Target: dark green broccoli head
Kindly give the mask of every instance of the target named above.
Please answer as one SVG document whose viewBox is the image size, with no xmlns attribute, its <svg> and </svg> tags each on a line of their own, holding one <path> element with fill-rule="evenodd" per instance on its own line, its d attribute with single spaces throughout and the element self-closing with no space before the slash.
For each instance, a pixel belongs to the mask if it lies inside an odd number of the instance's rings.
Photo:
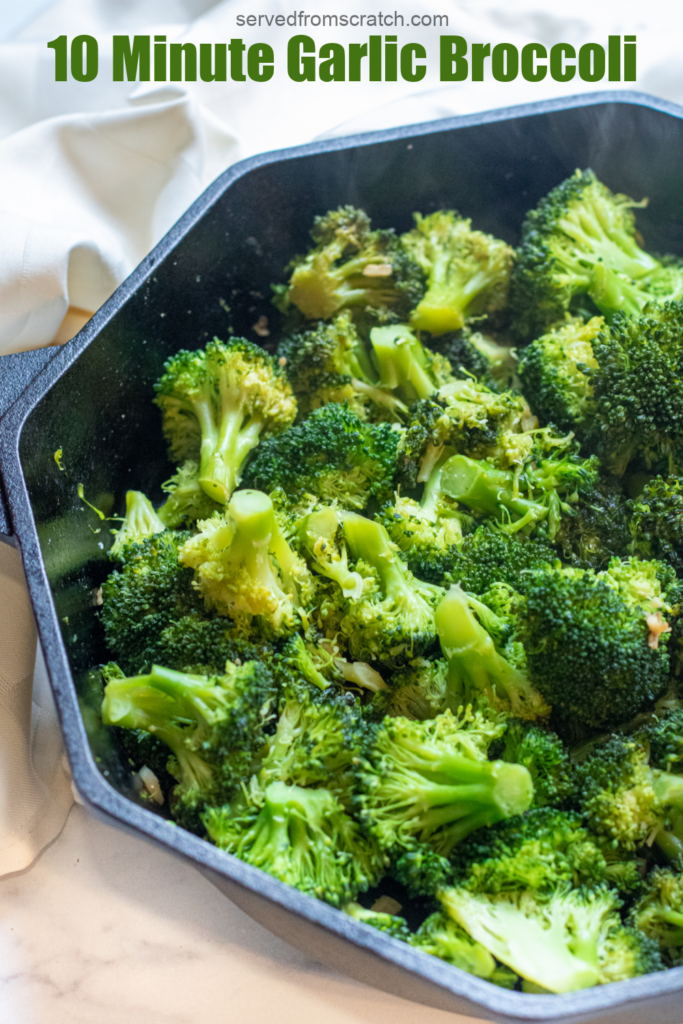
<svg viewBox="0 0 683 1024">
<path fill-rule="evenodd" d="M 357 903 L 348 903 L 342 909 L 347 915 L 392 937 L 407 942 L 412 935 L 405 919 L 397 915 L 365 908 Z"/>
<path fill-rule="evenodd" d="M 208 496 L 220 504 L 225 504 L 239 482 L 245 460 L 261 439 L 276 434 L 292 424 L 296 416 L 296 402 L 282 369 L 273 358 L 256 345 L 241 338 L 234 337 L 225 342 L 215 339 L 203 350 L 193 351 L 182 350 L 166 362 L 163 375 L 156 385 L 156 404 L 162 409 L 164 433 L 169 443 L 171 457 L 178 461 L 199 460 L 199 484 Z"/>
<path fill-rule="evenodd" d="M 624 314 L 615 315 L 610 328 L 602 331 L 594 341 L 593 348 L 599 368 L 591 374 L 595 405 L 594 426 L 597 450 L 614 474 L 622 475 L 632 459 L 641 458 L 647 467 L 662 465 L 674 473 L 683 447 L 683 302 L 670 302 L 660 307 L 648 306 L 640 317 L 630 317 Z"/>
<path fill-rule="evenodd" d="M 576 300 L 588 296 L 606 316 L 622 309 L 630 315 L 638 314 L 649 298 L 645 279 L 660 268 L 660 263 L 637 244 L 633 208 L 639 205 L 627 196 L 613 193 L 595 177 L 591 170 L 577 172 L 553 189 L 527 216 L 522 228 L 522 239 L 512 271 L 510 283 L 510 301 L 513 331 L 519 339 L 530 340 L 544 334 L 551 326 L 561 323 L 573 308 Z"/>
<path fill-rule="evenodd" d="M 437 852 L 429 843 L 414 843 L 407 849 L 397 849 L 393 858 L 390 871 L 393 878 L 405 887 L 410 898 L 421 899 L 434 897 L 438 890 L 453 883 L 453 870 L 450 860 Z"/>
<path fill-rule="evenodd" d="M 621 556 L 630 550 L 631 534 L 629 527 L 630 514 L 629 505 L 618 480 L 612 476 L 595 480 L 594 486 L 581 490 L 571 508 L 571 514 L 563 514 L 555 542 L 565 562 L 578 568 L 604 569 L 613 556 Z"/>
<path fill-rule="evenodd" d="M 161 633 L 178 619 L 185 616 L 205 618 L 201 596 L 192 586 L 193 572 L 180 565 L 178 560 L 180 548 L 189 537 L 188 533 L 167 531 L 155 535 L 139 544 L 130 544 L 121 551 L 121 567 L 109 575 L 102 588 L 103 603 L 101 615 L 107 646 L 125 671 L 133 674 L 149 667 Z"/>
<path fill-rule="evenodd" d="M 683 481 L 677 476 L 663 477 L 659 476 L 647 483 L 639 498 L 629 501 L 631 542 L 633 552 L 646 559 L 653 558 L 665 561 L 673 567 L 679 575 L 683 575 Z"/>
<path fill-rule="evenodd" d="M 652 764 L 657 768 L 678 774 L 683 773 L 683 709 L 677 708 L 668 712 L 647 729 L 647 734 L 649 739 Z"/>
<path fill-rule="evenodd" d="M 529 771 L 534 784 L 534 806 L 541 808 L 548 806 L 557 807 L 564 805 L 572 793 L 574 784 L 569 756 L 560 738 L 548 728 L 517 719 L 509 719 L 504 737 L 499 742 L 502 749 L 496 748 L 496 753 L 503 760 L 524 765 Z"/>
<path fill-rule="evenodd" d="M 588 371 L 599 368 L 592 345 L 604 326 L 603 317 L 594 317 L 586 323 L 580 318 L 574 318 L 535 340 L 521 351 L 519 370 L 523 390 L 535 413 L 543 424 L 551 423 L 563 431 L 573 431 L 581 436 L 590 426 L 593 391 Z"/>
<path fill-rule="evenodd" d="M 370 220 L 364 212 L 347 205 L 315 218 L 311 234 L 314 246 L 305 257 L 295 257 L 288 288 L 276 288 L 276 304 L 285 313 L 293 304 L 310 320 L 327 320 L 340 311 L 347 309 L 354 315 L 403 322 L 424 293 L 424 275 L 417 263 L 408 254 L 393 230 L 371 230 Z"/>
<path fill-rule="evenodd" d="M 372 712 L 382 719 L 385 715 L 400 716 L 420 721 L 424 721 L 435 717 L 448 706 L 448 666 L 444 659 L 436 658 L 416 658 L 390 674 L 388 687 L 379 691 L 372 696 Z"/>
<path fill-rule="evenodd" d="M 465 537 L 449 576 L 451 581 L 459 584 L 467 592 L 480 595 L 486 592 L 497 582 L 505 583 L 522 593 L 531 581 L 531 570 L 553 565 L 557 560 L 556 550 L 544 541 L 506 534 L 492 526 L 484 524 Z"/>
<path fill-rule="evenodd" d="M 411 327 L 438 335 L 461 329 L 468 318 L 489 313 L 503 307 L 506 301 L 513 250 L 504 242 L 480 231 L 473 230 L 470 221 L 452 210 L 439 210 L 427 216 L 415 213 L 416 227 L 401 238 L 405 248 L 427 276 L 427 292 L 410 314 Z"/>
<path fill-rule="evenodd" d="M 525 587 L 526 603 L 519 618 L 529 676 L 554 710 L 554 727 L 565 734 L 576 726 L 585 725 L 600 728 L 628 720 L 656 699 L 665 688 L 670 667 L 666 644 L 658 638 L 665 629 L 664 619 L 671 610 L 667 602 L 666 567 L 661 563 L 643 563 L 632 559 L 623 563 L 614 558 L 607 571 L 597 574 L 591 571 L 552 569 L 534 571 Z"/>
<path fill-rule="evenodd" d="M 451 367 L 451 374 L 458 379 L 474 378 L 494 391 L 505 391 L 520 385 L 517 376 L 517 357 L 514 349 L 495 341 L 492 337 L 466 327 L 459 331 L 451 332 L 429 339 L 430 349 L 447 359 Z"/>
<path fill-rule="evenodd" d="M 336 499 L 344 508 L 364 508 L 372 498 L 385 499 L 393 492 L 401 434 L 387 423 L 371 424 L 363 422 L 345 405 L 331 404 L 313 412 L 305 421 L 260 445 L 247 468 L 245 484 L 268 492 L 280 486 L 290 497 L 309 493 L 327 500 Z"/>
</svg>

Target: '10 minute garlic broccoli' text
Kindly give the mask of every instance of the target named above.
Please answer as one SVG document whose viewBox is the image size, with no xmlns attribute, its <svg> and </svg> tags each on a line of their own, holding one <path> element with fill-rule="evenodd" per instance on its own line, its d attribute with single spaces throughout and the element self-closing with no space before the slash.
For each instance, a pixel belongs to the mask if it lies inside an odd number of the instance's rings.
<svg viewBox="0 0 683 1024">
<path fill-rule="evenodd" d="M 102 669 L 102 716 L 147 806 L 246 862 L 415 948 L 495 984 L 531 992 L 563 993 L 683 964 L 683 704 L 679 697 L 683 514 L 683 261 L 647 252 L 634 224 L 635 201 L 611 191 L 589 171 L 575 172 L 528 213 L 516 251 L 450 209 L 416 216 L 413 230 L 374 229 L 364 212 L 346 205 L 315 219 L 310 252 L 291 261 L 287 282 L 273 287 L 283 326 L 272 353 L 242 338 L 214 339 L 202 351 L 180 351 L 167 362 L 154 397 L 176 471 L 158 508 L 133 490 L 110 553 L 114 566 L 104 585 L 101 619 L 111 659 Z"/>
</svg>

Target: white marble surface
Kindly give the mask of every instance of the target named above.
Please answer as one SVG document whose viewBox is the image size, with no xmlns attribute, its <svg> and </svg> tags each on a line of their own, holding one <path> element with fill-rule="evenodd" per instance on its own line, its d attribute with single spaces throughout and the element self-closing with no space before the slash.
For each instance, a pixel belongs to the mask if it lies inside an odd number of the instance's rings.
<svg viewBox="0 0 683 1024">
<path fill-rule="evenodd" d="M 274 1024 L 463 1024 L 467 1019 L 407 1002 L 364 986 L 316 964 L 263 929 L 223 897 L 193 869 L 159 849 L 92 819 L 83 808 L 75 805 L 62 834 L 29 870 L 0 880 L 0 1020 L 5 1024 Z"/>
</svg>

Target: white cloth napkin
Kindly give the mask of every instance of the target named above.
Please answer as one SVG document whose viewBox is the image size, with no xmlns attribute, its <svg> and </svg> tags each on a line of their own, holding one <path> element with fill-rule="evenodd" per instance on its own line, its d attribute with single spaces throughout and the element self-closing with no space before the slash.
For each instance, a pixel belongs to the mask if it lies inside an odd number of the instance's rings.
<svg viewBox="0 0 683 1024">
<path fill-rule="evenodd" d="M 591 90 L 585 83 L 468 83 L 438 88 L 438 36 L 443 31 L 461 34 L 470 42 L 569 42 L 577 46 L 590 40 L 605 43 L 608 34 L 638 34 L 638 89 L 683 102 L 683 75 L 679 54 L 679 33 L 673 30 L 683 19 L 673 0 L 621 0 L 575 0 L 566 14 L 549 0 L 501 0 L 486 6 L 478 0 L 392 0 L 391 10 L 409 16 L 448 14 L 449 28 L 400 28 L 399 41 L 421 41 L 427 49 L 430 73 L 418 89 L 409 83 L 294 83 L 286 77 L 286 42 L 295 31 L 291 26 L 250 29 L 237 27 L 237 14 L 287 15 L 306 6 L 278 0 L 138 0 L 56 0 L 12 41 L 0 46 L 0 324 L 0 354 L 42 346 L 72 336 L 218 173 L 235 161 L 261 151 L 299 144 L 323 135 L 346 134 Z M 71 800 L 60 751 L 56 721 L 42 668 L 36 673 L 31 703 L 31 672 L 35 635 L 16 551 L 0 542 L 0 874 L 24 868 L 61 828 Z M 111 38 L 114 33 L 166 34 L 168 41 L 223 42 L 234 36 L 271 43 L 276 53 L 276 75 L 270 83 L 129 84 L 111 82 Z M 100 73 L 92 83 L 54 82 L 54 57 L 46 41 L 63 34 L 92 33 L 100 42 Z M 370 13 L 366 0 L 314 0 L 307 13 Z M 317 41 L 364 41 L 366 29 L 310 30 Z M 594 88 L 626 87 L 599 82 Z"/>
</svg>

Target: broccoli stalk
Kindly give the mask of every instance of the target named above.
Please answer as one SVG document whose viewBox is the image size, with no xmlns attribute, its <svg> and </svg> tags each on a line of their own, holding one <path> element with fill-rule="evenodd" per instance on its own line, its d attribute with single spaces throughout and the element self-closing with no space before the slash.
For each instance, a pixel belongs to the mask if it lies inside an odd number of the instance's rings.
<svg viewBox="0 0 683 1024">
<path fill-rule="evenodd" d="M 362 595 L 363 579 L 359 573 L 351 571 L 348 564 L 348 552 L 341 532 L 341 515 L 329 506 L 324 506 L 312 512 L 297 523 L 296 532 L 300 542 L 306 553 L 312 560 L 310 568 L 340 585 L 344 598 L 358 598 Z"/>
<path fill-rule="evenodd" d="M 462 328 L 467 318 L 491 312 L 505 305 L 513 251 L 506 243 L 471 228 L 471 220 L 462 218 L 454 211 L 441 210 L 425 217 L 415 213 L 416 227 L 402 238 L 405 249 L 426 273 L 428 282 L 427 292 L 411 314 L 411 327 L 438 335 Z"/>
<path fill-rule="evenodd" d="M 527 810 L 533 798 L 533 785 L 528 771 L 523 766 L 487 760 L 486 752 L 492 739 L 500 733 L 500 724 L 468 706 L 454 716 L 448 709 L 431 721 L 416 722 L 400 717 L 384 719 L 375 743 L 362 768 L 358 801 L 362 820 L 385 849 L 409 849 L 419 842 L 427 842 L 440 854 L 448 856 L 455 845 L 475 830 Z"/>
<path fill-rule="evenodd" d="M 214 512 L 220 510 L 221 505 L 208 496 L 199 483 L 200 467 L 198 463 L 188 459 L 169 480 L 162 484 L 162 488 L 169 496 L 156 512 L 168 529 L 175 529 L 183 525 L 194 523 L 196 520 L 209 518 Z"/>
<path fill-rule="evenodd" d="M 291 549 L 282 535 L 275 518 L 272 500 L 262 492 L 246 489 L 235 492 L 228 506 L 227 515 L 218 514 L 199 524 L 200 532 L 186 541 L 179 554 L 181 564 L 195 569 L 195 582 L 208 607 L 234 619 L 239 626 L 249 632 L 253 619 L 265 634 L 276 636 L 292 632 L 310 601 L 313 582 L 305 563 Z"/>
<path fill-rule="evenodd" d="M 493 705 L 506 707 L 519 718 L 536 718 L 549 714 L 549 708 L 524 673 L 510 664 L 496 649 L 490 634 L 473 613 L 475 607 L 482 615 L 491 614 L 486 607 L 465 593 L 459 585 L 454 584 L 437 607 L 435 613 L 436 628 L 443 653 L 448 662 L 448 680 L 449 702 L 465 704 L 483 696 Z"/>
<path fill-rule="evenodd" d="M 492 981 L 496 978 L 497 965 L 492 955 L 479 943 L 472 940 L 466 931 L 444 912 L 436 912 L 428 917 L 422 924 L 417 932 L 409 940 L 412 946 L 441 959 L 477 977 Z"/>
<path fill-rule="evenodd" d="M 277 363 L 257 346 L 243 339 L 231 338 L 227 343 L 215 339 L 203 350 L 192 352 L 182 350 L 165 363 L 165 372 L 156 386 L 156 404 L 162 409 L 164 432 L 169 442 L 172 457 L 178 460 L 200 458 L 199 483 L 208 496 L 224 505 L 239 482 L 246 458 L 262 438 L 277 433 L 291 425 L 296 415 L 296 402 L 286 378 Z"/>
<path fill-rule="evenodd" d="M 427 352 L 412 331 L 405 325 L 374 327 L 370 334 L 370 340 L 379 370 L 380 380 L 380 387 L 393 391 L 398 391 L 402 399 L 409 403 L 419 399 L 425 399 L 437 391 L 440 385 L 450 378 L 450 366 L 443 358 Z"/>
<path fill-rule="evenodd" d="M 398 664 L 423 651 L 434 639 L 433 605 L 443 592 L 440 588 L 416 579 L 402 562 L 383 525 L 351 512 L 343 515 L 343 534 L 351 556 L 356 562 L 356 571 L 368 578 L 370 585 L 359 598 L 350 600 L 348 610 L 342 622 L 342 629 L 349 641 L 349 649 L 353 657 L 363 661 L 381 660 Z"/>
<path fill-rule="evenodd" d="M 659 945 L 661 951 L 674 967 L 683 964 L 683 877 L 680 873 L 665 869 L 655 869 L 645 883 L 643 892 L 632 910 L 631 917 L 632 923 Z"/>
<path fill-rule="evenodd" d="M 126 494 L 126 513 L 121 527 L 113 532 L 115 538 L 109 553 L 112 558 L 119 559 L 126 547 L 131 544 L 138 544 L 150 537 L 163 532 L 167 527 L 154 509 L 150 501 L 142 492 L 130 490 Z"/>
</svg>

